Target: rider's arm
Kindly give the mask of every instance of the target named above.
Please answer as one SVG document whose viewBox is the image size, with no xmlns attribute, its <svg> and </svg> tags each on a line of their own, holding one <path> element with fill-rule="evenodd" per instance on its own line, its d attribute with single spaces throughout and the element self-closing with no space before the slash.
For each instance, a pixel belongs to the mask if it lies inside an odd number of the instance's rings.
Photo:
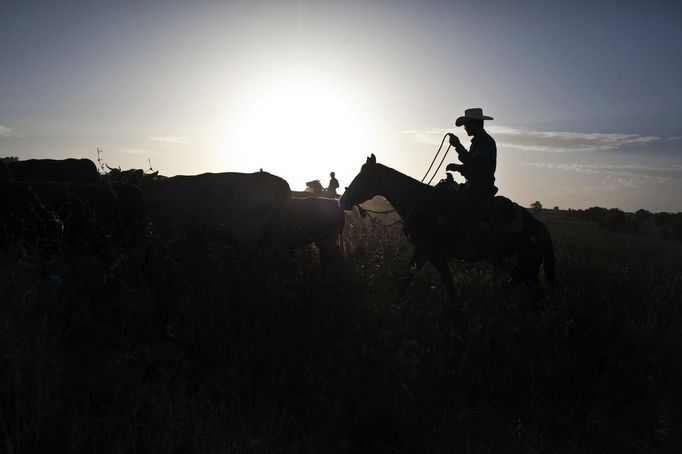
<svg viewBox="0 0 682 454">
<path fill-rule="evenodd" d="M 471 167 L 465 164 L 459 164 L 451 163 L 446 167 L 446 171 L 458 172 L 468 180 L 470 177 L 472 173 L 472 171 Z"/>
<path fill-rule="evenodd" d="M 467 151 L 460 143 L 461 150 L 456 148 L 457 154 L 458 152 L 458 157 L 461 162 L 465 164 L 471 165 L 475 162 L 474 155 L 473 157 L 469 151 Z"/>
<path fill-rule="evenodd" d="M 494 144 L 487 141 L 474 140 L 472 143 L 470 151 L 461 153 L 458 152 L 458 156 L 461 162 L 463 162 L 470 177 L 471 176 L 477 176 L 485 173 L 490 157 L 493 153 Z"/>
<path fill-rule="evenodd" d="M 454 147 L 458 154 L 464 153 L 468 153 L 467 152 L 466 148 L 462 145 L 459 139 L 456 135 L 452 134 L 448 134 L 449 138 L 449 141 L 450 145 Z"/>
</svg>

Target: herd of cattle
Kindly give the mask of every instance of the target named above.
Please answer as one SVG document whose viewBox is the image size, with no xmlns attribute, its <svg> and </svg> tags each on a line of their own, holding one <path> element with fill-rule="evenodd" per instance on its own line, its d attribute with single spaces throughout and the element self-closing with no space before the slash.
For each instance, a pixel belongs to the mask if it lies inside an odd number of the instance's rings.
<svg viewBox="0 0 682 454">
<path fill-rule="evenodd" d="M 150 231 L 162 238 L 173 240 L 198 235 L 231 243 L 257 243 L 272 240 L 296 247 L 311 243 L 318 244 L 321 255 L 339 251 L 346 216 L 335 199 L 315 197 L 293 197 L 288 183 L 280 177 L 264 172 L 250 173 L 208 173 L 190 176 L 161 177 L 156 173 L 147 175 L 141 170 L 110 169 L 108 173 L 101 175 L 93 161 L 87 159 L 43 160 L 0 161 L 0 235 L 4 241 L 41 239 L 86 240 L 107 237 L 134 241 Z"/>
</svg>

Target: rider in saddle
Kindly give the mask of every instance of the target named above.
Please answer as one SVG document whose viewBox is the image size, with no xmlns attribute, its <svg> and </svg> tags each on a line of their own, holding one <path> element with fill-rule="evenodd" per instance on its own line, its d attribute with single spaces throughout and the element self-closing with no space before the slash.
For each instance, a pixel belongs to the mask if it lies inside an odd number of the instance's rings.
<svg viewBox="0 0 682 454">
<path fill-rule="evenodd" d="M 469 221 L 459 224 L 463 234 L 470 239 L 478 237 L 482 240 L 481 246 L 488 248 L 493 247 L 490 235 L 482 235 L 474 226 L 477 221 L 487 221 L 494 232 L 499 227 L 492 208 L 492 200 L 498 189 L 494 184 L 495 180 L 496 160 L 496 144 L 493 138 L 484 130 L 484 120 L 490 120 L 494 118 L 484 115 L 481 108 L 465 109 L 464 115 L 456 119 L 456 126 L 464 126 L 466 133 L 472 137 L 469 151 L 463 146 L 457 136 L 449 133 L 449 144 L 454 147 L 462 164 L 451 163 L 446 167 L 446 171 L 458 171 L 466 178 L 466 183 L 459 186 L 458 206 L 462 207 Z M 477 248 L 470 241 L 463 245 L 465 255 L 475 255 Z"/>
<path fill-rule="evenodd" d="M 481 213 L 486 211 L 498 189 L 494 184 L 495 178 L 494 174 L 496 169 L 496 145 L 494 139 L 484 130 L 484 120 L 490 120 L 494 118 L 484 115 L 481 108 L 465 109 L 464 116 L 460 116 L 456 121 L 456 126 L 464 126 L 466 133 L 472 137 L 470 150 L 466 150 L 456 135 L 449 134 L 450 145 L 454 147 L 462 164 L 451 163 L 446 167 L 446 171 L 458 171 L 465 177 L 466 183 L 461 187 L 464 196 L 463 200 L 469 213 L 475 219 L 479 217 Z"/>
<path fill-rule="evenodd" d="M 327 188 L 328 192 L 331 197 L 335 197 L 337 196 L 337 192 L 336 191 L 339 187 L 339 183 L 337 179 L 335 177 L 335 172 L 332 171 L 330 174 L 330 180 Z"/>
</svg>

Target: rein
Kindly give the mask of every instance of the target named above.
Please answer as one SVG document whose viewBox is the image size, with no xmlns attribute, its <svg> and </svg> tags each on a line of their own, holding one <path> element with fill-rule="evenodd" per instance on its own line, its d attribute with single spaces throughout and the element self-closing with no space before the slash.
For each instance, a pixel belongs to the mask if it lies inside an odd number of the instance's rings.
<svg viewBox="0 0 682 454">
<path fill-rule="evenodd" d="M 399 218 L 395 221 L 391 223 L 387 224 L 380 223 L 377 218 L 370 215 L 369 213 L 380 214 L 386 214 L 395 213 L 395 210 L 377 211 L 365 209 L 358 205 L 358 209 L 361 217 L 363 218 L 368 217 L 372 223 L 378 226 L 383 227 L 390 227 L 398 224 L 403 222 L 401 218 Z"/>
<path fill-rule="evenodd" d="M 390 227 L 402 222 L 402 218 L 389 224 L 383 224 L 377 221 L 375 216 L 373 217 L 367 213 L 379 214 L 382 215 L 395 213 L 396 209 L 380 211 L 370 210 L 362 207 L 358 204 L 357 206 L 362 218 L 369 217 L 371 222 L 378 226 L 385 227 Z M 445 140 L 448 136 L 447 132 L 443 137 L 442 141 L 434 157 L 425 174 L 420 181 L 420 183 L 424 183 L 424 181 L 430 172 L 443 147 Z M 448 145 L 447 149 L 446 149 L 438 166 L 426 185 L 429 187 L 442 165 L 452 145 Z"/>
<path fill-rule="evenodd" d="M 361 211 L 366 213 L 381 214 L 390 214 L 395 212 L 396 210 L 394 209 L 381 211 L 377 211 L 368 209 L 361 207 L 358 204 L 358 207 Z"/>
</svg>

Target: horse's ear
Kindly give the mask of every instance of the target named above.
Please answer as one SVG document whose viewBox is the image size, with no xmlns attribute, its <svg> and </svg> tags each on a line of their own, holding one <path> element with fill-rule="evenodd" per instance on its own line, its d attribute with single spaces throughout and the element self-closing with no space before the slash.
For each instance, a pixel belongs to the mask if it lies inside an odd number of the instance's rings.
<svg viewBox="0 0 682 454">
<path fill-rule="evenodd" d="M 370 154 L 372 155 L 367 159 L 367 163 L 374 164 L 376 164 L 376 158 L 374 154 Z"/>
</svg>

